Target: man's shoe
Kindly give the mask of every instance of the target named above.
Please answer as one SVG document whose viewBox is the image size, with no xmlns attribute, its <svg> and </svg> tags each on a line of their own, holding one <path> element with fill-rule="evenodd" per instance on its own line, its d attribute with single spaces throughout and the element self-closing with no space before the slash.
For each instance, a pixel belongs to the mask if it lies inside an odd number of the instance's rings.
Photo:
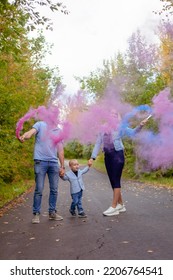
<svg viewBox="0 0 173 280">
<path fill-rule="evenodd" d="M 126 209 L 124 204 L 117 204 L 116 208 L 116 210 L 117 208 L 120 213 L 125 212 L 126 212 Z"/>
<path fill-rule="evenodd" d="M 37 224 L 40 223 L 39 213 L 37 213 L 33 215 L 32 222 L 33 224 Z"/>
<path fill-rule="evenodd" d="M 54 220 L 59 221 L 63 220 L 63 217 L 59 215 L 55 212 L 51 212 L 53 213 L 49 213 L 49 220 Z"/>
<path fill-rule="evenodd" d="M 78 213 L 78 217 L 81 218 L 86 218 L 87 216 L 83 211 L 82 213 Z"/>
<path fill-rule="evenodd" d="M 116 208 L 110 207 L 105 211 L 103 213 L 104 216 L 109 216 L 118 215 L 119 214 L 119 210 Z"/>
<path fill-rule="evenodd" d="M 70 209 L 69 211 L 73 217 L 76 217 L 76 212 Z"/>
</svg>

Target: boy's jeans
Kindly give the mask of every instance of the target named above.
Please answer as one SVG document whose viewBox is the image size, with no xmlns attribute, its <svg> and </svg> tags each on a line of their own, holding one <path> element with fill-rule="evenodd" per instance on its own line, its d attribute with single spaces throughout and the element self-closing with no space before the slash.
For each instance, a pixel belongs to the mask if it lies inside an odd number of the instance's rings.
<svg viewBox="0 0 173 280">
<path fill-rule="evenodd" d="M 49 213 L 55 212 L 56 210 L 56 206 L 58 191 L 59 171 L 59 166 L 57 162 L 35 160 L 34 164 L 35 180 L 36 185 L 35 188 L 33 204 L 33 213 L 40 213 L 42 197 L 42 195 L 44 187 L 45 178 L 46 174 L 48 175 L 50 191 L 49 198 L 49 210 L 48 208 Z"/>
<path fill-rule="evenodd" d="M 83 190 L 80 191 L 80 192 L 73 194 L 71 194 L 72 200 L 73 200 L 71 204 L 70 211 L 73 211 L 71 212 L 75 211 L 76 206 L 77 206 L 78 212 L 79 213 L 85 212 L 84 211 L 82 207 L 82 198 Z"/>
</svg>

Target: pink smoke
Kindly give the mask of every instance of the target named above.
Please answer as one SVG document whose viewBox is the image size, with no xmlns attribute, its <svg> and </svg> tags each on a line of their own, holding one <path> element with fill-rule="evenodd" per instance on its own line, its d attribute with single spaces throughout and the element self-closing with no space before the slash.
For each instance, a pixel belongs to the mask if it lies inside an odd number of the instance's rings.
<svg viewBox="0 0 173 280">
<path fill-rule="evenodd" d="M 24 123 L 32 118 L 35 118 L 36 116 L 36 114 L 37 110 L 35 109 L 31 109 L 17 122 L 16 127 L 16 136 L 19 140 L 20 134 L 21 130 L 22 132 L 23 126 Z"/>
<path fill-rule="evenodd" d="M 120 116 L 127 112 L 132 108 L 129 104 L 122 103 L 120 97 L 120 92 L 117 87 L 112 84 L 110 84 L 107 88 L 105 92 L 104 97 L 93 104 L 93 103 L 86 106 L 86 101 L 84 104 L 83 99 L 76 98 L 77 102 L 75 105 L 73 102 L 73 107 L 70 111 L 70 114 L 66 117 L 71 124 L 71 128 L 70 139 L 76 139 L 84 144 L 90 143 L 94 144 L 99 133 L 102 132 L 108 133 L 113 130 L 117 130 L 121 120 Z"/>
<path fill-rule="evenodd" d="M 53 105 L 47 108 L 44 106 L 40 106 L 36 109 L 30 109 L 18 122 L 16 126 L 16 137 L 19 139 L 21 131 L 25 122 L 31 120 L 29 119 L 34 118 L 37 122 L 38 120 L 46 122 L 47 126 L 47 128 L 46 132 L 49 136 L 52 141 L 53 145 L 57 145 L 57 143 L 63 140 L 68 138 L 70 127 L 69 123 L 65 121 L 62 121 L 61 118 L 60 111 L 58 107 Z M 59 133 L 56 135 L 52 132 L 51 131 L 59 126 Z"/>
<path fill-rule="evenodd" d="M 66 100 L 66 104 L 61 105 L 60 103 L 56 106 L 51 106 L 47 108 L 44 106 L 40 106 L 36 109 L 30 109 L 19 121 L 16 126 L 16 135 L 18 139 L 24 123 L 32 118 L 36 120 L 42 120 L 46 122 L 48 126 L 47 132 L 52 140 L 52 143 L 55 145 L 62 140 L 67 142 L 75 139 L 84 144 L 90 143 L 94 144 L 97 136 L 100 132 L 108 132 L 118 129 L 121 121 L 120 114 L 123 118 L 124 113 L 129 113 L 133 108 L 128 104 L 121 102 L 120 95 L 120 91 L 114 86 L 110 84 L 103 98 L 94 103 L 87 101 L 84 92 L 80 91 L 76 96 L 70 97 Z M 172 147 L 173 131 L 173 100 L 170 93 L 170 89 L 166 88 L 153 98 L 153 103 L 152 107 L 153 113 L 153 120 L 158 126 L 158 131 L 156 132 L 143 128 L 141 132 L 136 135 L 138 156 L 142 159 L 147 162 L 148 166 L 151 170 L 160 168 L 165 169 L 172 167 L 173 163 L 173 151 Z M 60 133 L 56 135 L 48 131 L 56 127 L 60 127 Z"/>
<path fill-rule="evenodd" d="M 158 132 L 154 133 L 151 131 L 144 131 L 138 135 L 138 146 L 137 151 L 139 157 L 144 159 L 147 162 L 150 169 L 159 169 L 157 168 L 166 169 L 173 167 L 173 150 L 172 146 L 173 132 L 173 100 L 171 97 L 169 88 L 164 89 L 166 90 L 161 91 L 158 95 L 153 98 L 153 117 L 158 125 Z"/>
</svg>

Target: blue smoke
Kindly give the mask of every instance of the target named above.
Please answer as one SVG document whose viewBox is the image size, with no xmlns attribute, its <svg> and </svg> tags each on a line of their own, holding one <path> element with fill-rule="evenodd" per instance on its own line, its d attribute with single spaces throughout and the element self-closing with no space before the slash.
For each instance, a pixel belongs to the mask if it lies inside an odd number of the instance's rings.
<svg viewBox="0 0 173 280">
<path fill-rule="evenodd" d="M 120 137 L 128 137 L 133 138 L 135 135 L 138 129 L 139 128 L 132 128 L 129 126 L 129 122 L 131 118 L 135 116 L 137 113 L 145 111 L 146 112 L 149 114 L 152 114 L 152 110 L 150 106 L 148 105 L 142 105 L 135 107 L 130 113 L 126 114 L 122 120 L 119 131 Z"/>
</svg>

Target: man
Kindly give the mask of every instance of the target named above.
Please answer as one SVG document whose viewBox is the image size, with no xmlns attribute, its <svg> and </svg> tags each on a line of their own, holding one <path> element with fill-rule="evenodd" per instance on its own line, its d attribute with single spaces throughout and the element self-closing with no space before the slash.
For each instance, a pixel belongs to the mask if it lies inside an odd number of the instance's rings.
<svg viewBox="0 0 173 280">
<path fill-rule="evenodd" d="M 62 141 L 55 145 L 53 140 L 58 136 L 59 132 L 59 128 L 52 128 L 52 126 L 47 123 L 43 121 L 37 121 L 30 130 L 26 132 L 21 136 L 19 137 L 19 141 L 23 143 L 26 140 L 30 139 L 35 134 L 34 158 L 34 162 L 35 182 L 36 183 L 33 201 L 33 216 L 32 223 L 35 224 L 40 222 L 40 214 L 42 198 L 42 195 L 44 187 L 45 178 L 46 174 L 48 175 L 50 191 L 49 198 L 49 220 L 57 220 L 59 221 L 63 219 L 63 217 L 59 216 L 56 211 L 56 206 L 58 191 L 59 173 L 62 174 L 64 173 L 64 151 Z"/>
</svg>

